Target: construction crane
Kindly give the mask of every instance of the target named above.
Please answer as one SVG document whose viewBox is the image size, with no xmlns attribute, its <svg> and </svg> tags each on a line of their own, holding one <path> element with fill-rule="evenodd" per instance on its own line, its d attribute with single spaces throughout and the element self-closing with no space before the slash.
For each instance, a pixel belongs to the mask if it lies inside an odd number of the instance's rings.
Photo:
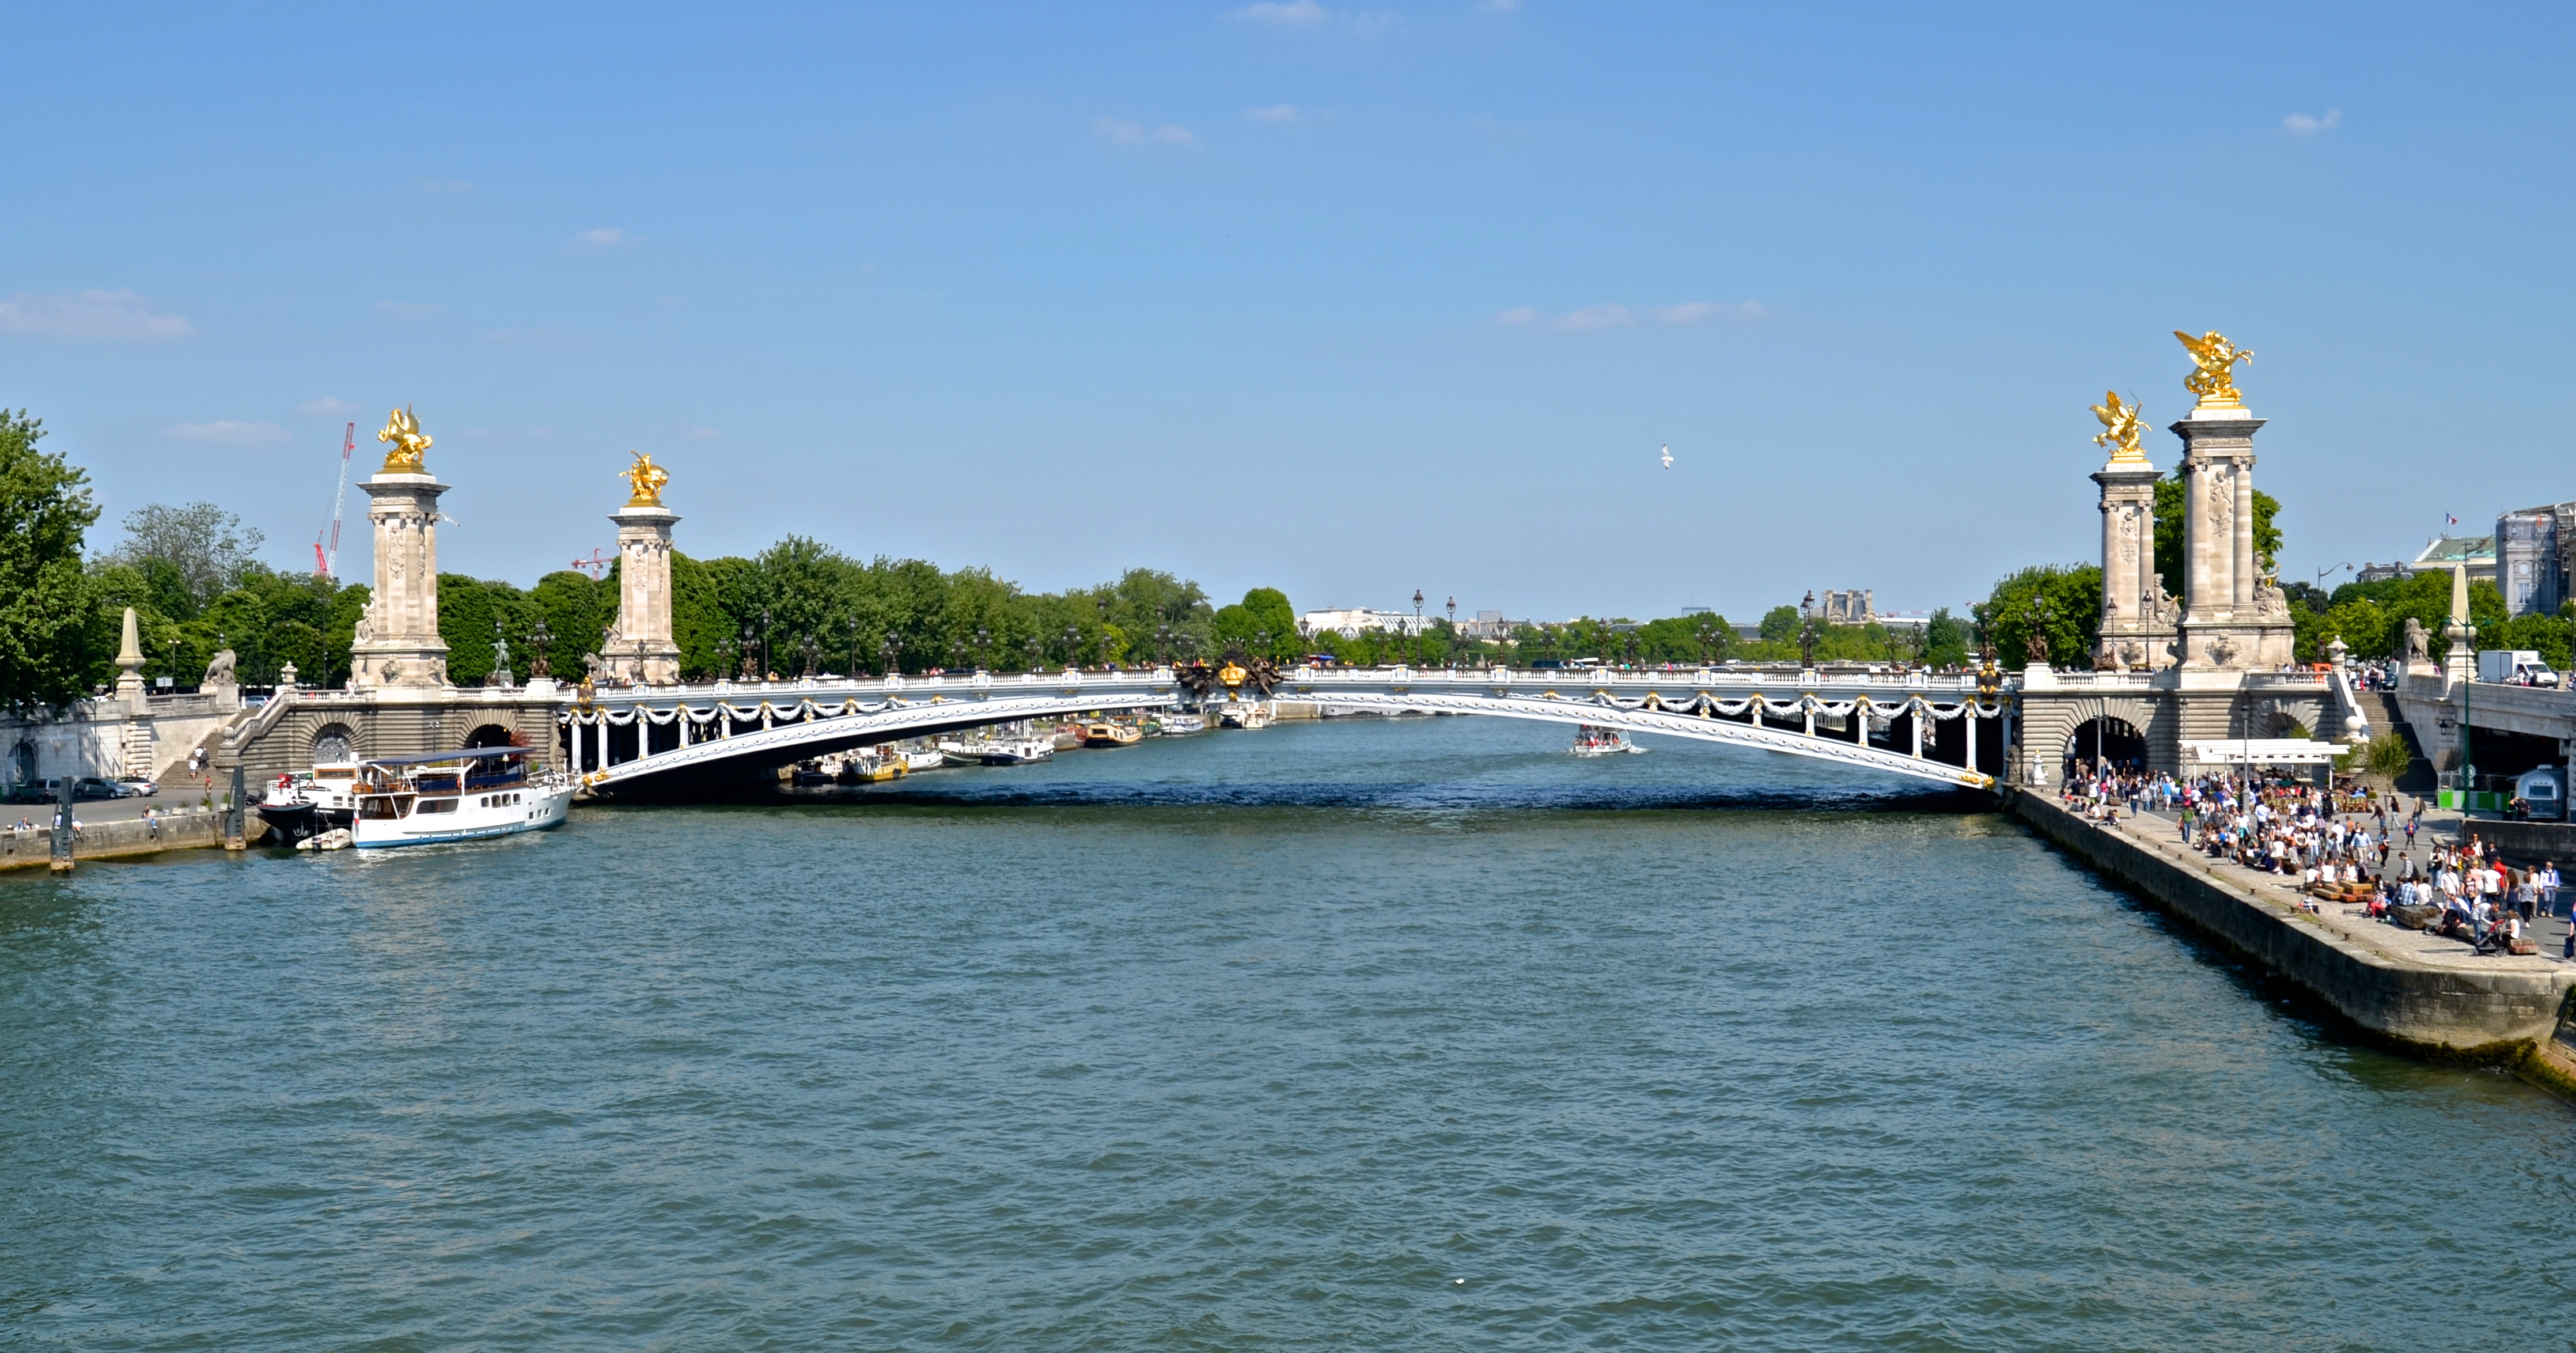
<svg viewBox="0 0 2576 1353">
<path fill-rule="evenodd" d="M 355 422 L 349 422 L 346 428 L 330 520 L 326 532 L 318 535 L 315 544 L 318 577 L 336 578 L 336 557 L 339 546 L 345 491 L 354 445 Z"/>
<path fill-rule="evenodd" d="M 617 556 L 609 555 L 595 547 L 590 556 L 586 558 L 575 558 L 569 562 L 572 568 L 590 572 L 595 579 L 604 578 L 605 573 L 617 560 Z"/>
</svg>

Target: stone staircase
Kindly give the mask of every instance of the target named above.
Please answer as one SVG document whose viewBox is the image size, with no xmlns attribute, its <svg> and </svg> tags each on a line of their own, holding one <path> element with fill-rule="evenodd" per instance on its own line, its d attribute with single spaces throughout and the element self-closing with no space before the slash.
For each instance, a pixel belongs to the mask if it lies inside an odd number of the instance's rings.
<svg viewBox="0 0 2576 1353">
<path fill-rule="evenodd" d="M 2396 697 L 2388 690 L 2358 691 L 2354 697 L 2361 705 L 2374 736 L 2393 731 L 2405 741 L 2412 757 L 2405 771 L 2395 778 L 2394 787 L 2399 793 L 2428 798 L 2437 790 L 2438 777 L 2415 731 L 2403 718 Z"/>
</svg>

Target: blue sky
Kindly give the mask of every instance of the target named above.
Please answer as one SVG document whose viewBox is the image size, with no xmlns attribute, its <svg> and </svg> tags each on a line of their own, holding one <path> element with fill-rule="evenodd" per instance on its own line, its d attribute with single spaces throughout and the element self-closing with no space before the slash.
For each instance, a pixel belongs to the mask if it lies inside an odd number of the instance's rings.
<svg viewBox="0 0 2576 1353">
<path fill-rule="evenodd" d="M 18 12 L 0 134 L 14 191 L 0 221 L 0 402 L 33 410 L 95 478 L 112 521 L 142 502 L 216 499 L 267 531 L 274 563 L 308 566 L 343 425 L 414 405 L 449 493 L 444 566 L 522 582 L 611 541 L 628 448 L 668 464 L 683 550 L 711 557 L 806 532 L 853 552 L 986 565 L 1035 589 L 1094 582 L 1138 563 L 1197 577 L 1222 598 L 1274 583 L 1302 607 L 1445 600 L 1542 618 L 1713 605 L 1742 618 L 1812 587 L 1873 587 L 1885 609 L 1963 603 L 2012 566 L 2095 552 L 2090 404 L 2115 385 L 2162 425 L 2187 407 L 2176 328 L 2218 328 L 2258 353 L 2240 382 L 2265 429 L 2257 481 L 2285 501 L 2286 575 L 2413 552 L 2442 519 L 2576 496 L 2554 400 L 2570 364 L 2569 11 L 2556 7 L 1732 7 L 1292 2 L 1254 5 L 697 7 L 47 8 Z M 352 490 L 344 577 L 366 578 L 362 495 Z"/>
</svg>

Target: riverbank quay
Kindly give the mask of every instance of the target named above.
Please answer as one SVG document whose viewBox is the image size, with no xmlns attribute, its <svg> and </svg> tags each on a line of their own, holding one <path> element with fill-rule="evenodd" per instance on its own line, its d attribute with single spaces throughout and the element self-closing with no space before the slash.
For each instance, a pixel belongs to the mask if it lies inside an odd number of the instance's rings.
<svg viewBox="0 0 2576 1353">
<path fill-rule="evenodd" d="M 219 811 L 192 811 L 157 815 L 149 820 L 135 818 L 98 822 L 83 820 L 73 846 L 73 861 L 153 854 L 173 850 L 220 847 L 224 814 Z M 22 831 L 13 824 L 0 832 L 0 870 L 47 867 L 51 858 L 51 805 L 44 805 L 44 825 Z"/>
<path fill-rule="evenodd" d="M 2504 1066 L 2561 1096 L 2576 1100 L 2576 1047 L 2566 1037 L 2565 1018 L 2576 965 L 2551 955 L 2480 957 L 2457 941 L 2372 920 L 2359 909 L 2326 902 L 2311 912 L 2307 898 L 2278 878 L 2184 848 L 2169 820 L 2150 816 L 2107 828 L 2067 809 L 2048 794 L 2019 790 L 2009 793 L 2006 807 L 2050 841 L 2263 970 L 2301 990 L 2369 1041 L 2431 1060 Z"/>
</svg>

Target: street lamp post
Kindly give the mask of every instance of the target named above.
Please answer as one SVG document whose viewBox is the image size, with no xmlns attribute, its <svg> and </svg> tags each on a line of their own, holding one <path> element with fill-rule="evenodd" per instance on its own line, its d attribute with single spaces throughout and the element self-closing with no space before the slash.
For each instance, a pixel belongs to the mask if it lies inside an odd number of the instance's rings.
<svg viewBox="0 0 2576 1353">
<path fill-rule="evenodd" d="M 746 619 L 740 637 L 741 679 L 748 681 L 758 679 L 761 671 L 755 660 L 755 626 Z"/>
<path fill-rule="evenodd" d="M 760 633 L 761 671 L 765 679 L 768 674 L 774 671 L 774 660 L 771 652 L 770 637 L 772 618 L 770 610 L 764 608 L 761 614 Z"/>
</svg>

